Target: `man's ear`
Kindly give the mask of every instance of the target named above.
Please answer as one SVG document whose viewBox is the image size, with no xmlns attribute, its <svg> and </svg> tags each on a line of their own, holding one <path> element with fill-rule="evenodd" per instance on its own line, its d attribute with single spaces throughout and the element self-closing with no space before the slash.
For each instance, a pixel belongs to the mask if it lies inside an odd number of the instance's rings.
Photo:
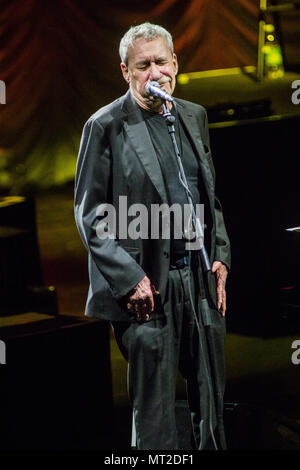
<svg viewBox="0 0 300 470">
<path fill-rule="evenodd" d="M 176 54 L 174 52 L 173 57 L 173 63 L 175 71 L 175 75 L 177 75 L 178 71 L 178 62 Z"/>
<path fill-rule="evenodd" d="M 130 79 L 129 80 L 129 75 L 128 68 L 123 62 L 120 64 L 122 73 L 124 78 L 127 83 L 129 83 Z"/>
</svg>

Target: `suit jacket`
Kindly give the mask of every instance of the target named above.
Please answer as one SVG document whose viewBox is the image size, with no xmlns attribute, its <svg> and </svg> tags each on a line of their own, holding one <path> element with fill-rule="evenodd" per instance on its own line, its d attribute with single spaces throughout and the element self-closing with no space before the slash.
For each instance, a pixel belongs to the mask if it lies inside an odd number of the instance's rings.
<svg viewBox="0 0 300 470">
<path fill-rule="evenodd" d="M 99 110 L 91 116 L 84 126 L 77 164 L 75 184 L 75 219 L 81 237 L 88 251 L 88 260 L 90 284 L 85 315 L 110 320 L 124 321 L 129 319 L 128 313 L 123 305 L 124 296 L 147 275 L 159 291 L 163 303 L 165 295 L 170 261 L 170 240 L 164 239 L 155 240 L 147 239 L 100 239 L 97 235 L 97 225 L 100 219 L 98 205 L 109 203 L 115 207 L 117 224 L 121 209 L 119 195 L 127 196 L 127 207 L 135 203 L 142 203 L 150 210 L 151 204 L 168 203 L 164 181 L 160 166 L 139 107 L 129 91 L 125 95 Z M 178 115 L 190 137 L 199 162 L 209 203 L 209 210 L 212 222 L 209 232 L 210 242 L 210 261 L 220 260 L 230 268 L 230 245 L 224 223 L 221 205 L 215 194 L 215 172 L 211 155 L 206 111 L 202 106 L 179 99 L 175 99 Z"/>
</svg>

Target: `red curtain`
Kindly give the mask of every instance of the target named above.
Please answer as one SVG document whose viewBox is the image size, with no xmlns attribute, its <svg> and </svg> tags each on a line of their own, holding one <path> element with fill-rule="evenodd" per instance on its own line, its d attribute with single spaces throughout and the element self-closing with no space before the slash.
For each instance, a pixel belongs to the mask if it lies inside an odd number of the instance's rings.
<svg viewBox="0 0 300 470">
<path fill-rule="evenodd" d="M 130 26 L 146 21 L 163 25 L 172 33 L 181 71 L 185 72 L 255 64 L 257 43 L 258 0 L 153 0 L 147 3 L 136 0 L 87 0 L 83 1 L 55 0 L 46 2 L 38 0 L 0 0 L 0 79 L 6 83 L 6 104 L 0 104 L 0 187 L 8 187 L 15 193 L 32 184 L 42 187 L 63 183 L 74 177 L 75 165 L 82 126 L 90 114 L 125 92 L 126 86 L 120 72 L 118 49 L 120 39 Z"/>
</svg>

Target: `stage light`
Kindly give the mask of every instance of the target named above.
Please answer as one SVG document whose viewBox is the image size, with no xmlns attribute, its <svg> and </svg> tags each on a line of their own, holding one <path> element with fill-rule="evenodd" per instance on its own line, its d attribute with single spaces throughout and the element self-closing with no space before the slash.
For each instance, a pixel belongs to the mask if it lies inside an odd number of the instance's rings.
<svg viewBox="0 0 300 470">
<path fill-rule="evenodd" d="M 283 59 L 281 48 L 279 44 L 275 42 L 270 42 L 265 44 L 263 48 L 263 52 L 265 61 L 265 73 L 268 78 L 274 79 L 279 78 L 284 76 L 284 72 Z"/>
<path fill-rule="evenodd" d="M 189 74 L 179 74 L 177 78 L 178 83 L 181 85 L 185 85 L 189 83 L 190 79 L 188 75 Z"/>
<path fill-rule="evenodd" d="M 273 33 L 275 30 L 275 28 L 273 24 L 265 24 L 263 29 L 265 29 L 263 30 L 267 33 Z"/>
</svg>

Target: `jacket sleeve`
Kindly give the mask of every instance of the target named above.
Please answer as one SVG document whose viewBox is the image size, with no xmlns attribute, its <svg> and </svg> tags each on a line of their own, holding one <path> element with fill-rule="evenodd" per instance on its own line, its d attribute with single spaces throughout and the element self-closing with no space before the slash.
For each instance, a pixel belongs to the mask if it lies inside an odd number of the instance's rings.
<svg viewBox="0 0 300 470">
<path fill-rule="evenodd" d="M 145 275 L 144 271 L 119 243 L 112 231 L 110 236 L 103 236 L 103 217 L 108 214 L 107 210 L 113 218 L 114 214 L 114 209 L 112 205 L 112 158 L 109 141 L 101 124 L 91 117 L 85 125 L 83 130 L 77 163 L 75 182 L 75 220 L 81 238 L 97 267 L 108 283 L 114 297 L 119 300 L 138 284 Z"/>
<path fill-rule="evenodd" d="M 231 266 L 231 251 L 229 238 L 226 230 L 223 213 L 222 206 L 218 198 L 215 195 L 215 206 L 214 210 L 216 227 L 216 245 L 214 261 L 220 261 L 227 266 L 229 270 Z M 210 142 L 208 124 L 207 113 L 203 107 L 205 113 L 204 126 L 204 131 L 203 142 L 206 147 L 210 150 Z M 209 162 L 214 179 L 215 181 L 215 171 L 212 159 L 211 158 Z"/>
</svg>

